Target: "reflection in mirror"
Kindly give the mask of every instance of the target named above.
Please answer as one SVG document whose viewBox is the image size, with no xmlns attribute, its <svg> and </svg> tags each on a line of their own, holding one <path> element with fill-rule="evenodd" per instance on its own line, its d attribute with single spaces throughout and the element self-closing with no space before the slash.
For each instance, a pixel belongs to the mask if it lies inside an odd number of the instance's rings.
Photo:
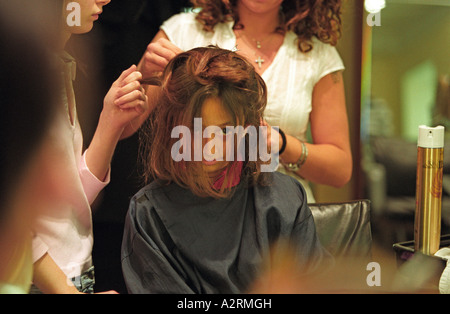
<svg viewBox="0 0 450 314">
<path fill-rule="evenodd" d="M 390 247 L 394 243 L 412 240 L 414 223 L 418 125 L 436 126 L 441 125 L 446 126 L 446 147 L 444 155 L 444 178 L 442 216 L 442 232 L 449 233 L 450 219 L 450 185 L 446 184 L 450 168 L 450 0 L 386 0 L 382 11 L 368 13 L 364 29 L 362 100 L 362 117 L 363 165 L 365 176 L 367 198 L 371 198 L 373 212 L 375 219 L 373 225 L 375 235 L 381 235 L 383 241 Z M 366 11 L 368 7 L 367 2 L 380 2 L 376 0 L 366 0 Z"/>
<path fill-rule="evenodd" d="M 378 100 L 390 109 L 392 113 L 392 124 L 389 131 L 408 140 L 416 141 L 419 124 L 433 125 L 441 119 L 434 120 L 434 113 L 439 114 L 435 107 L 436 103 L 436 93 L 439 80 L 450 74 L 450 1 L 446 1 L 448 5 L 405 4 L 405 1 L 389 1 L 381 13 L 381 27 L 374 26 L 372 30 L 373 34 L 372 67 L 372 99 Z M 373 132 L 385 132 L 385 130 L 373 130 Z M 422 2 L 432 2 L 427 0 Z"/>
</svg>

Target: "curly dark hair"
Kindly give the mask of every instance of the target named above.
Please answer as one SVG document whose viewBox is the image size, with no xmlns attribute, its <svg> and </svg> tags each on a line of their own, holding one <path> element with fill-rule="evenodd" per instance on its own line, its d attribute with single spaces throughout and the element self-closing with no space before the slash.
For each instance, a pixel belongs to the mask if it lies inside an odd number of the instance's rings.
<svg viewBox="0 0 450 314">
<path fill-rule="evenodd" d="M 284 0 L 280 14 L 281 16 L 281 23 L 277 31 L 281 33 L 288 31 L 292 31 L 297 35 L 298 41 L 297 40 L 298 47 L 301 52 L 308 52 L 313 49 L 312 38 L 316 37 L 321 41 L 335 46 L 341 36 L 341 28 L 342 0 Z M 190 0 L 195 8 L 203 8 L 197 15 L 197 20 L 202 24 L 205 31 L 212 32 L 215 25 L 219 23 L 235 21 L 235 28 L 243 28 L 243 25 L 239 23 L 239 16 L 236 8 L 238 0 Z"/>
</svg>

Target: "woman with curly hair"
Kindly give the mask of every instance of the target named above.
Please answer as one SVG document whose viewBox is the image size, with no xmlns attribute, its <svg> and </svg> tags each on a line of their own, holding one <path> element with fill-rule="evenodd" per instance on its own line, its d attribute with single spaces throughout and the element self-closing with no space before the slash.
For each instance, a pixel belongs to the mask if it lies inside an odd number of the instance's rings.
<svg viewBox="0 0 450 314">
<path fill-rule="evenodd" d="M 278 170 L 292 176 L 301 181 L 307 190 L 309 202 L 315 202 L 308 181 L 340 188 L 350 181 L 352 173 L 352 160 L 342 72 L 344 65 L 335 47 L 341 32 L 341 0 L 192 0 L 194 7 L 198 9 L 193 12 L 175 15 L 163 24 L 160 31 L 149 45 L 138 67 L 145 77 L 151 77 L 160 73 L 170 60 L 179 53 L 193 48 L 212 44 L 226 49 L 235 50 L 253 64 L 256 70 L 264 79 L 268 89 L 268 103 L 263 117 L 269 125 L 280 127 L 280 163 Z M 311 130 L 312 143 L 307 143 L 308 126 Z"/>
<path fill-rule="evenodd" d="M 273 245 L 286 241 L 293 245 L 292 250 L 298 260 L 298 266 L 302 274 L 310 275 L 323 271 L 323 267 L 330 266 L 331 257 L 321 245 L 318 239 L 313 218 L 307 203 L 304 189 L 298 181 L 279 172 L 262 172 L 263 160 L 258 152 L 256 159 L 250 158 L 246 152 L 242 162 L 237 158 L 227 158 L 228 148 L 236 148 L 241 136 L 229 133 L 230 127 L 244 126 L 258 128 L 267 99 L 265 83 L 250 63 L 236 53 L 215 47 L 193 49 L 180 54 L 171 60 L 164 72 L 159 104 L 148 121 L 152 131 L 143 132 L 143 144 L 144 169 L 152 181 L 132 198 L 126 220 L 122 245 L 122 270 L 129 293 L 246 293 L 257 277 Z M 192 131 L 183 133 L 183 140 L 195 147 L 195 119 L 200 119 L 203 136 L 209 127 L 219 127 L 213 138 L 204 138 L 199 143 L 204 156 L 197 161 L 188 157 L 178 161 L 173 158 L 173 147 L 177 147 L 177 139 L 173 138 L 173 129 L 181 126 Z M 211 150 L 223 157 L 211 161 L 204 155 Z M 222 144 L 208 148 L 216 138 L 225 138 Z M 245 143 L 252 138 L 245 138 Z M 233 149 L 234 155 L 239 150 Z"/>
</svg>

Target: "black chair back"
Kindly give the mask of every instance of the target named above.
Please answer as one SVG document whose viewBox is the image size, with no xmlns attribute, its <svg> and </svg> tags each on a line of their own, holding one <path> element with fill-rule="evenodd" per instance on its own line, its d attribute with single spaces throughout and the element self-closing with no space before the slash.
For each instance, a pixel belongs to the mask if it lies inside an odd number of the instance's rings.
<svg viewBox="0 0 450 314">
<path fill-rule="evenodd" d="M 371 259 L 372 237 L 370 219 L 370 200 L 359 200 L 339 203 L 326 203 L 308 204 L 311 210 L 315 221 L 317 232 L 322 244 L 335 258 L 346 257 L 358 257 Z"/>
</svg>

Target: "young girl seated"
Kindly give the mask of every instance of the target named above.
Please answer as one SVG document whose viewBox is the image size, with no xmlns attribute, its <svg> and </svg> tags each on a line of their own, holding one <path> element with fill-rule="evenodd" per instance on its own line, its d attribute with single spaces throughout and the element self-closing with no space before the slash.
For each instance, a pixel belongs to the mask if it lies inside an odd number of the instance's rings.
<svg viewBox="0 0 450 314">
<path fill-rule="evenodd" d="M 278 241 L 287 240 L 294 248 L 302 273 L 307 274 L 317 271 L 329 256 L 318 240 L 312 215 L 307 205 L 306 193 L 298 181 L 277 172 L 263 172 L 264 161 L 260 150 L 265 145 L 255 145 L 250 138 L 259 132 L 246 135 L 245 156 L 239 156 L 239 139 L 230 127 L 259 128 L 266 103 L 266 86 L 251 64 L 235 53 L 215 47 L 194 49 L 180 54 L 169 63 L 162 76 L 159 102 L 149 120 L 150 129 L 144 129 L 142 140 L 145 176 L 149 184 L 132 198 L 127 216 L 122 246 L 122 265 L 124 277 L 129 293 L 246 293 L 256 278 L 273 245 Z M 223 130 L 223 134 L 208 135 L 203 131 L 213 127 Z M 176 130 L 188 130 L 181 138 Z M 223 136 L 223 147 L 218 144 L 219 136 Z M 201 117 L 201 134 L 197 131 Z M 202 158 L 198 159 L 199 145 Z M 258 143 L 264 138 L 258 134 Z"/>
</svg>

